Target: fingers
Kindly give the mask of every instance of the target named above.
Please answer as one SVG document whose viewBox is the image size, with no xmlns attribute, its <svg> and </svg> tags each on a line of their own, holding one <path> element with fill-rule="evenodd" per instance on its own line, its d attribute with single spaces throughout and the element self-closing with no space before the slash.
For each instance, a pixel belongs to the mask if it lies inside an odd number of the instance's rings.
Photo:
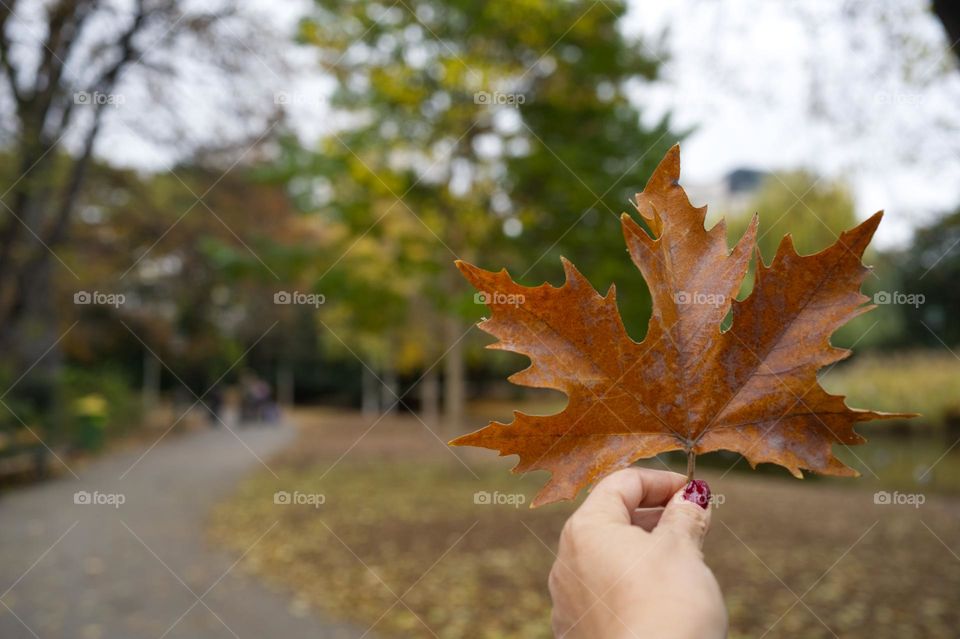
<svg viewBox="0 0 960 639">
<path fill-rule="evenodd" d="M 642 509 L 634 510 L 631 514 L 631 521 L 632 525 L 639 527 L 650 533 L 658 524 L 663 512 L 663 508 L 652 508 L 650 509 Z"/>
<path fill-rule="evenodd" d="M 685 488 L 679 489 L 667 504 L 654 533 L 669 536 L 694 546 L 698 549 L 702 548 L 704 538 L 709 528 L 711 517 L 711 509 L 708 501 L 709 497 L 709 489 L 704 481 L 692 482 L 699 485 L 700 492 L 690 496 L 696 501 L 691 501 L 685 498 Z M 696 503 L 698 496 L 702 504 Z"/>
<path fill-rule="evenodd" d="M 601 480 L 593 489 L 580 508 L 579 513 L 599 521 L 630 525 L 634 510 L 638 508 L 650 508 L 664 505 L 677 490 L 682 489 L 686 482 L 685 476 L 676 473 L 633 467 L 615 472 Z"/>
</svg>

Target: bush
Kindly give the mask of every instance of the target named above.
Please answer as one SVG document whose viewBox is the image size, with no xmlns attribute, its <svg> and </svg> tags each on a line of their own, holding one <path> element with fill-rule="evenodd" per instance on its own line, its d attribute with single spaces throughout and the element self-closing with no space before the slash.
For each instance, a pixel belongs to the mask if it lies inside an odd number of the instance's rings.
<svg viewBox="0 0 960 639">
<path fill-rule="evenodd" d="M 137 390 L 131 387 L 125 375 L 116 370 L 108 369 L 93 370 L 68 366 L 63 373 L 59 395 L 67 409 L 64 416 L 67 421 L 67 432 L 74 443 L 91 419 L 90 409 L 95 406 L 97 414 L 96 418 L 103 423 L 104 435 L 107 439 L 118 436 L 133 430 L 142 423 L 142 408 Z"/>
</svg>

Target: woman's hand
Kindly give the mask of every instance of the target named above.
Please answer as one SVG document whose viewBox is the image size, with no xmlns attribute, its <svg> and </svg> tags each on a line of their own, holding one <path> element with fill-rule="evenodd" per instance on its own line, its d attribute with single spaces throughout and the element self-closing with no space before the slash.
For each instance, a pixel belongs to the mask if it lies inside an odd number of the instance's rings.
<svg viewBox="0 0 960 639">
<path fill-rule="evenodd" d="M 675 473 L 630 467 L 612 474 L 600 481 L 577 511 L 568 520 L 561 533 L 558 555 L 550 574 L 549 586 L 553 602 L 553 629 L 557 638 L 575 639 L 709 639 L 726 637 L 727 615 L 719 585 L 702 558 L 701 546 L 710 523 L 710 508 L 706 500 L 709 490 L 703 481 L 702 506 L 684 498 L 685 477 Z"/>
</svg>

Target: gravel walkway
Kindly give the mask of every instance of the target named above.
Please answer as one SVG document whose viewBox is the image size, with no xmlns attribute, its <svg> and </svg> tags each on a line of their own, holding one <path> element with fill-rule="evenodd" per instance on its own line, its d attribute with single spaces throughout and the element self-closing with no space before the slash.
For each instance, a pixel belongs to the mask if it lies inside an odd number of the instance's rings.
<svg viewBox="0 0 960 639">
<path fill-rule="evenodd" d="M 146 454 L 140 450 L 109 455 L 64 478 L 0 495 L 0 636 L 4 639 L 36 638 L 137 639 L 275 638 L 279 639 L 360 637 L 364 630 L 327 623 L 233 567 L 239 558 L 208 545 L 203 529 L 211 507 L 230 492 L 243 476 L 263 469 L 261 460 L 288 444 L 296 434 L 291 426 L 234 429 L 243 442 L 223 428 L 164 439 Z M 74 503 L 77 491 L 89 492 L 92 504 Z M 272 534 L 271 522 L 264 522 L 262 540 Z"/>
</svg>

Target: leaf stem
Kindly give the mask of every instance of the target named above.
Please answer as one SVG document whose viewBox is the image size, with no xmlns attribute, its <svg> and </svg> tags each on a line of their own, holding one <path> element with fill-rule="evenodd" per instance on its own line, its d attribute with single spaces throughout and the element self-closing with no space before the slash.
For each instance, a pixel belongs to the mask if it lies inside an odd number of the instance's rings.
<svg viewBox="0 0 960 639">
<path fill-rule="evenodd" d="M 695 467 L 695 458 L 696 456 L 693 450 L 689 450 L 687 453 L 687 479 L 688 483 L 693 481 L 694 477 Z"/>
</svg>

